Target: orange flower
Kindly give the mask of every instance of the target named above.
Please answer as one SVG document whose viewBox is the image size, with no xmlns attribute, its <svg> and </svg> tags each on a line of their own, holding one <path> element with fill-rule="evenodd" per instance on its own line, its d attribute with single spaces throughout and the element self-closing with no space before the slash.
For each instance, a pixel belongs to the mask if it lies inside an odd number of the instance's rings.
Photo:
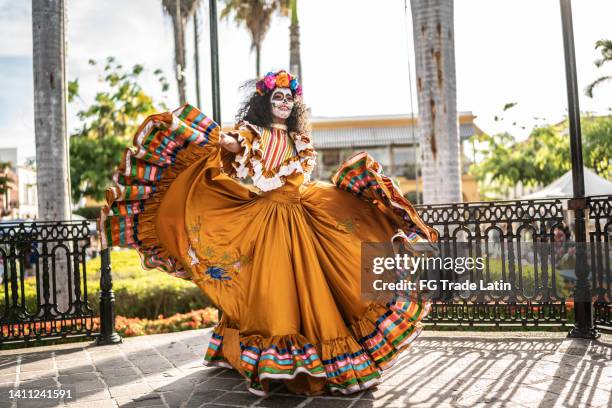
<svg viewBox="0 0 612 408">
<path fill-rule="evenodd" d="M 284 88 L 289 87 L 290 81 L 287 73 L 285 72 L 281 72 L 277 75 L 276 82 L 276 83 L 278 87 L 282 87 Z"/>
</svg>

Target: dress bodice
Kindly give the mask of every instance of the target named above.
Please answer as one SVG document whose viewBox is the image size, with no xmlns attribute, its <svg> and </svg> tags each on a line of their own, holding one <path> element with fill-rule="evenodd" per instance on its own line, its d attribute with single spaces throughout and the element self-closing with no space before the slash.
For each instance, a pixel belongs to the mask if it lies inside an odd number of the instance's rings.
<svg viewBox="0 0 612 408">
<path fill-rule="evenodd" d="M 262 159 L 264 170 L 268 172 L 278 172 L 278 171 L 282 164 L 286 163 L 293 158 L 298 156 L 297 150 L 293 141 L 286 130 L 272 127 L 268 128 L 261 128 L 261 143 L 263 155 Z"/>
<path fill-rule="evenodd" d="M 224 153 L 222 157 L 222 163 L 224 171 L 231 176 L 240 179 L 250 176 L 254 186 L 264 192 L 269 191 L 282 187 L 290 176 L 293 185 L 298 180 L 300 184 L 310 181 L 310 175 L 316 162 L 316 154 L 309 135 L 304 133 L 290 132 L 274 127 L 266 127 L 256 126 L 246 122 L 241 122 L 233 131 L 227 132 L 230 136 L 235 137 L 241 146 L 241 152 L 234 155 Z"/>
</svg>

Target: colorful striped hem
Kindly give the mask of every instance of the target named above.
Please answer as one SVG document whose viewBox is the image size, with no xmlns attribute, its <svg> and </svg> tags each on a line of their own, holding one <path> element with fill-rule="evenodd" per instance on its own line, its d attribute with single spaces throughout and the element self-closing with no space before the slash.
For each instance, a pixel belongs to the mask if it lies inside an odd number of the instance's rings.
<svg viewBox="0 0 612 408">
<path fill-rule="evenodd" d="M 341 394 L 346 395 L 351 394 L 365 390 L 377 385 L 381 384 L 382 380 L 379 378 L 375 378 L 368 381 L 355 384 L 348 386 L 345 388 L 339 387 L 333 384 L 329 386 L 330 391 L 334 394 Z"/>
<path fill-rule="evenodd" d="M 398 300 L 384 305 L 377 303 L 372 303 L 362 318 L 352 325 L 351 329 L 357 337 L 359 342 L 368 353 L 381 371 L 387 370 L 394 365 L 401 351 L 405 349 L 418 337 L 422 330 L 421 320 L 425 318 L 429 312 L 431 306 L 430 302 L 412 301 L 414 300 L 402 301 Z"/>
<path fill-rule="evenodd" d="M 302 373 L 314 377 L 327 379 L 326 386 L 331 393 L 352 394 L 379 384 L 384 373 L 398 361 L 402 351 L 409 347 L 422 331 L 423 327 L 421 322 L 429 313 L 431 306 L 429 302 L 413 300 L 397 300 L 388 304 L 374 303 L 370 304 L 366 312 L 351 328 L 357 337 L 348 336 L 326 341 L 317 345 L 310 344 L 301 334 L 296 334 L 266 338 L 259 336 L 248 336 L 240 339 L 241 355 L 241 366 L 249 380 L 249 390 L 259 395 L 267 395 L 267 385 L 262 380 L 292 380 Z M 213 333 L 206 352 L 206 365 L 232 368 L 223 355 L 223 326 L 218 326 Z"/>
<path fill-rule="evenodd" d="M 267 386 L 264 380 L 292 380 L 302 373 L 317 378 L 327 378 L 326 386 L 330 392 L 349 394 L 366 389 L 379 382 L 381 375 L 374 362 L 363 347 L 352 337 L 343 337 L 327 341 L 316 346 L 308 342 L 301 334 L 285 335 L 265 339 L 259 336 L 244 337 L 240 339 L 241 355 L 241 367 L 249 381 L 248 390 L 258 395 L 265 395 Z M 223 355 L 223 335 L 224 327 L 218 325 L 210 340 L 205 359 L 205 365 L 232 368 Z"/>
<path fill-rule="evenodd" d="M 320 378 L 327 378 L 326 372 L 314 373 L 307 369 L 303 367 L 297 367 L 291 374 L 281 373 L 264 373 L 259 376 L 259 380 L 268 379 L 292 379 L 296 378 L 298 374 L 303 373 L 307 374 L 313 377 Z"/>
</svg>

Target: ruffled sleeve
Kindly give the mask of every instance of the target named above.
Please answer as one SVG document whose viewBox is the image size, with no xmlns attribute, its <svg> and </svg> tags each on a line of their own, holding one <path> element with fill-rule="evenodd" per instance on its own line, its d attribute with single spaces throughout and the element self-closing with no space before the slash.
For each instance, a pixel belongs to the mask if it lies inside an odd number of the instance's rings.
<svg viewBox="0 0 612 408">
<path fill-rule="evenodd" d="M 258 134 L 257 130 L 250 124 L 244 122 L 237 125 L 235 129 L 224 133 L 229 136 L 235 138 L 241 146 L 241 151 L 238 153 L 234 153 L 222 148 L 221 153 L 222 168 L 225 173 L 231 177 L 242 179 L 253 175 L 251 160 L 253 158 L 261 160 L 262 154 L 258 147 L 253 144 Z"/>
<path fill-rule="evenodd" d="M 316 163 L 317 154 L 312 143 L 310 134 L 306 133 L 294 133 L 292 135 L 298 154 L 302 168 L 302 171 L 304 175 L 304 182 L 310 181 L 311 174 Z"/>
</svg>

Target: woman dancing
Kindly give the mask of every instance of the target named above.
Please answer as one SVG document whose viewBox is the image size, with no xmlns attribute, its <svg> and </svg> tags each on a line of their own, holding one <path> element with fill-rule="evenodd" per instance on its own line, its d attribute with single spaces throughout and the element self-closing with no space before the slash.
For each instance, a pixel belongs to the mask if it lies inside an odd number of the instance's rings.
<svg viewBox="0 0 612 408">
<path fill-rule="evenodd" d="M 205 355 L 205 365 L 237 369 L 248 381 L 248 390 L 258 395 L 266 395 L 271 380 L 283 380 L 290 392 L 312 395 L 328 392 L 354 393 L 379 383 L 382 371 L 390 367 L 421 331 L 421 321 L 429 309 L 429 302 L 397 298 L 387 303 L 362 300 L 360 254 L 362 242 L 387 242 L 399 234 L 406 242 L 437 241 L 437 231 L 425 225 L 391 179 L 383 175 L 380 166 L 366 153 L 358 153 L 340 166 L 331 183 L 309 180 L 317 157 L 309 132 L 307 113 L 298 79 L 282 69 L 259 78 L 238 114 L 236 129 L 225 133 L 209 118 L 188 103 L 175 111 L 149 116 L 134 136 L 134 148 L 127 150 L 107 193 L 107 204 L 99 218 L 102 246 L 126 246 L 139 250 L 145 268 L 156 268 L 180 278 L 193 281 L 223 313 L 220 323 L 215 327 Z M 250 178 L 251 184 L 239 182 Z"/>
</svg>

